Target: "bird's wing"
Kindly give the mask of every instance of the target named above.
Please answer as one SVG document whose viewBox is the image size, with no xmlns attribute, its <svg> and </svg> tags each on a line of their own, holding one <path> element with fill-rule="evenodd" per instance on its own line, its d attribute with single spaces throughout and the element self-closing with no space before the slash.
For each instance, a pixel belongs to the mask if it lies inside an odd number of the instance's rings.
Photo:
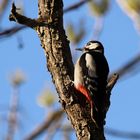
<svg viewBox="0 0 140 140">
<path fill-rule="evenodd" d="M 86 53 L 85 56 L 86 67 L 85 65 L 86 70 L 85 70 L 87 74 L 85 77 L 85 81 L 87 85 L 88 89 L 90 93 L 90 97 L 92 98 L 93 106 L 95 107 L 96 111 L 98 110 L 97 106 L 96 99 L 95 97 L 98 91 L 98 78 L 97 69 L 96 62 L 94 58 L 94 56 L 89 53 Z"/>
<path fill-rule="evenodd" d="M 87 88 L 88 86 L 88 90 L 92 93 L 90 94 L 94 94 L 94 92 L 97 92 L 98 88 L 98 77 L 96 68 L 96 64 L 94 58 L 91 54 L 87 53 L 84 53 L 81 57 L 80 62 L 81 60 L 80 64 L 82 68 L 82 74 L 83 72 L 84 81 Z"/>
</svg>

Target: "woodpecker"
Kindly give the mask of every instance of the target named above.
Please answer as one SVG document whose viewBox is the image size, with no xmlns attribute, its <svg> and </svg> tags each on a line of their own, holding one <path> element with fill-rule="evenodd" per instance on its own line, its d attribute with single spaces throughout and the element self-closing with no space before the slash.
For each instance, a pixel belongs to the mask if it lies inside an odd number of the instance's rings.
<svg viewBox="0 0 140 140">
<path fill-rule="evenodd" d="M 84 48 L 77 48 L 76 50 L 82 51 L 83 53 L 77 61 L 75 65 L 74 74 L 74 85 L 76 89 L 77 90 L 84 95 L 89 102 L 91 107 L 91 117 L 94 122 L 96 125 L 97 126 L 101 125 L 103 124 L 99 124 L 101 120 L 102 119 L 103 119 L 102 113 L 102 109 L 104 104 L 104 98 L 106 90 L 107 80 L 109 71 L 109 67 L 106 59 L 104 55 L 104 49 L 102 44 L 98 41 L 89 41 L 85 46 Z M 94 113 L 92 113 L 96 111 L 96 114 L 98 114 L 97 118 L 99 119 L 95 120 L 94 114 Z"/>
</svg>

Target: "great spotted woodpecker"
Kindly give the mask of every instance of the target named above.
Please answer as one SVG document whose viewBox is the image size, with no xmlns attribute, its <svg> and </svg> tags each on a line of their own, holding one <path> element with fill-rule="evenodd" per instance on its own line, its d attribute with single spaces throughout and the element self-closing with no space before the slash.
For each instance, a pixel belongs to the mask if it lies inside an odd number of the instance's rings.
<svg viewBox="0 0 140 140">
<path fill-rule="evenodd" d="M 77 61 L 75 65 L 74 76 L 74 85 L 76 89 L 86 97 L 90 104 L 91 108 L 91 117 L 96 125 L 97 126 L 101 125 L 100 122 L 103 119 L 102 114 L 102 110 L 104 103 L 104 98 L 106 90 L 107 80 L 109 69 L 107 61 L 104 55 L 104 49 L 102 44 L 98 41 L 89 41 L 84 48 L 80 49 L 82 48 L 75 49 L 80 51 L 84 52 L 83 53 L 79 59 Z M 98 115 L 97 114 L 95 118 L 94 115 L 95 110 Z M 94 119 L 97 118 L 96 120 Z"/>
</svg>

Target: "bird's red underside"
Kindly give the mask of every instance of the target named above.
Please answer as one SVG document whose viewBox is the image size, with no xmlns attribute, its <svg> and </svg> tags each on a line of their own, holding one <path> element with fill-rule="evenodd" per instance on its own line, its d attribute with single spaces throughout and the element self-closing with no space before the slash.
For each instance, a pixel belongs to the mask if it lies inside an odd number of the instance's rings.
<svg viewBox="0 0 140 140">
<path fill-rule="evenodd" d="M 87 98 L 90 103 L 91 101 L 89 94 L 89 91 L 82 85 L 78 85 L 78 86 L 77 90 L 81 92 L 79 93 L 81 93 Z"/>
<path fill-rule="evenodd" d="M 82 85 L 79 84 L 77 88 L 76 88 L 79 92 L 80 90 L 80 94 L 81 93 L 86 97 L 89 102 L 91 106 L 92 109 L 93 107 L 93 102 L 90 96 L 88 95 L 90 94 L 88 90 Z"/>
</svg>

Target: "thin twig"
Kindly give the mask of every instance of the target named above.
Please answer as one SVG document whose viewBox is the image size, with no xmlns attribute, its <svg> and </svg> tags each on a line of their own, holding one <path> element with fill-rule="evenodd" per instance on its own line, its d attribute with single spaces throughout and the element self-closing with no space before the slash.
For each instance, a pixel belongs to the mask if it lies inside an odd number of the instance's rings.
<svg viewBox="0 0 140 140">
<path fill-rule="evenodd" d="M 98 40 L 103 30 L 104 24 L 104 17 L 95 17 L 95 21 L 93 29 L 94 33 L 93 31 L 93 38 L 94 40 Z"/>
<path fill-rule="evenodd" d="M 11 0 L 3 0 L 0 5 L 0 21 L 4 13 L 5 12 L 8 5 L 10 1 Z"/>
<path fill-rule="evenodd" d="M 132 132 L 127 132 L 123 131 L 110 128 L 106 128 L 105 131 L 105 133 L 111 136 L 116 137 L 124 138 L 129 139 L 138 139 L 139 140 L 140 138 L 140 133 Z"/>
<path fill-rule="evenodd" d="M 70 11 L 74 10 L 80 7 L 84 4 L 90 1 L 91 0 L 83 0 L 79 2 L 71 6 L 70 6 L 62 11 L 64 11 L 64 13 L 66 13 Z"/>
<path fill-rule="evenodd" d="M 129 72 L 129 74 L 136 70 L 138 68 L 140 61 L 140 54 L 137 55 L 132 59 L 129 61 L 119 69 L 115 71 L 117 72 L 114 73 L 118 73 L 120 78 L 121 78 L 128 74 Z"/>
<path fill-rule="evenodd" d="M 50 127 L 53 123 L 58 121 L 63 115 L 64 110 L 63 112 L 63 110 L 59 110 L 57 111 L 56 111 L 51 114 L 50 115 L 44 122 L 35 128 L 36 129 L 32 131 L 25 139 L 26 140 L 31 140 L 37 137 Z"/>
<path fill-rule="evenodd" d="M 140 139 L 140 133 L 132 132 L 128 132 L 120 130 L 118 130 L 111 128 L 105 128 L 105 133 L 108 135 L 115 137 L 117 137 L 129 139 Z M 69 125 L 64 125 L 64 126 L 59 129 L 59 130 L 64 131 L 68 131 L 69 132 L 74 131 L 72 127 Z"/>
<path fill-rule="evenodd" d="M 6 138 L 6 140 L 13 140 L 15 133 L 17 125 L 18 118 L 17 115 L 18 106 L 19 98 L 18 100 L 19 96 L 18 98 L 19 94 L 18 87 L 15 87 L 15 89 L 12 95 L 11 99 L 11 103 L 9 112 L 8 121 L 8 128 Z"/>
<path fill-rule="evenodd" d="M 0 32 L 0 39 L 4 38 L 5 37 L 9 37 L 14 34 L 22 30 L 23 29 L 24 29 L 28 26 L 15 26 L 9 29 L 7 29 L 2 32 Z"/>
</svg>

